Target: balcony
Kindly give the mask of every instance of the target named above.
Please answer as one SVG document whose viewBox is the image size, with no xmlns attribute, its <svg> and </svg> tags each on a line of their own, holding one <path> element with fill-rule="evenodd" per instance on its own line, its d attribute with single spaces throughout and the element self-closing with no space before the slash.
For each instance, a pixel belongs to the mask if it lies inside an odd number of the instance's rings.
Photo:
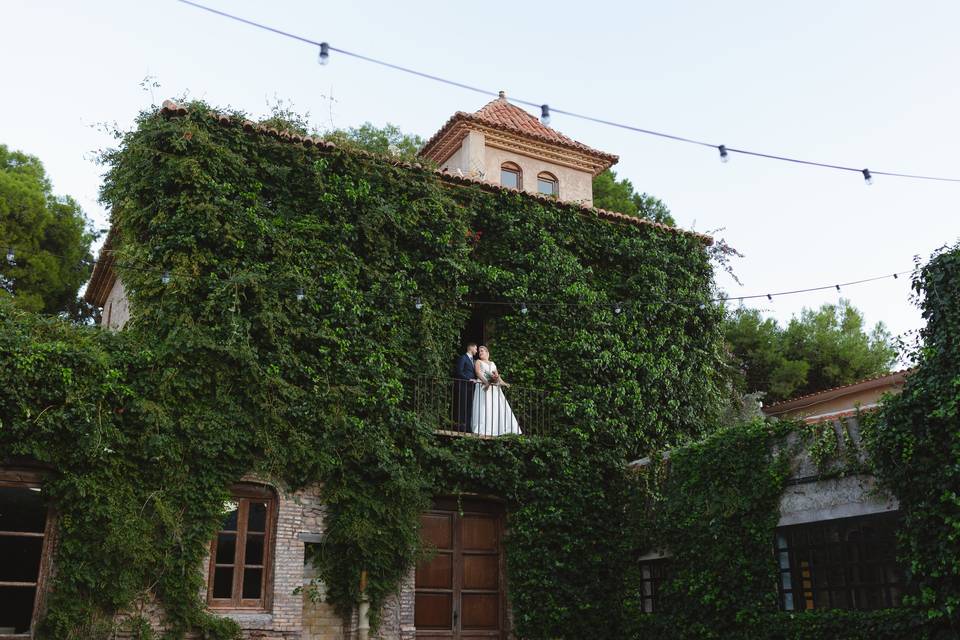
<svg viewBox="0 0 960 640">
<path fill-rule="evenodd" d="M 486 387 L 474 382 L 434 378 L 419 378 L 416 383 L 414 399 L 415 410 L 420 419 L 432 426 L 438 434 L 454 437 L 494 438 L 521 435 L 544 435 L 551 423 L 546 391 L 513 385 L 506 387 Z"/>
</svg>

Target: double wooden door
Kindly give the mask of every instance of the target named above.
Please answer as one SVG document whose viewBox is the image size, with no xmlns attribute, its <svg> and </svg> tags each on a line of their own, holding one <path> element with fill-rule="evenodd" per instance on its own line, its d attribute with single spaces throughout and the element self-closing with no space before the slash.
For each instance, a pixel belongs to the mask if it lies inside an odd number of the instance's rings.
<svg viewBox="0 0 960 640">
<path fill-rule="evenodd" d="M 436 549 L 436 553 L 430 560 L 420 563 L 416 568 L 415 622 L 417 638 L 430 638 L 436 640 L 489 640 L 505 638 L 505 590 L 502 546 L 503 512 L 500 504 L 479 500 L 438 499 L 434 503 L 434 508 L 421 516 L 421 535 L 425 544 Z"/>
</svg>

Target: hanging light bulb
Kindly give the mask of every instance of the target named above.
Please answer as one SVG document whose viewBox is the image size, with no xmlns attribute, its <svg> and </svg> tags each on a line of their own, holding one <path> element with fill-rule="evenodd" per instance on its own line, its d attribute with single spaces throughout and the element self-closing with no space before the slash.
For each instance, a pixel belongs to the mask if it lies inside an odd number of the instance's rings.
<svg viewBox="0 0 960 640">
<path fill-rule="evenodd" d="M 898 279 L 898 274 L 896 273 L 894 273 L 893 276 L 894 279 Z"/>
<path fill-rule="evenodd" d="M 872 176 L 869 170 L 870 169 L 865 169 L 862 171 L 863 177 L 864 175 L 865 183 L 868 185 L 872 185 L 873 181 Z"/>
<path fill-rule="evenodd" d="M 15 256 L 14 251 L 12 247 L 9 247 L 7 251 L 6 258 L 8 264 L 13 265 L 15 260 Z"/>
<path fill-rule="evenodd" d="M 171 278 L 170 273 L 169 271 L 164 271 L 161 277 L 161 281 L 163 285 L 169 284 Z"/>
<path fill-rule="evenodd" d="M 616 303 L 614 307 L 614 313 L 618 315 L 622 312 L 622 307 L 620 303 Z"/>
<path fill-rule="evenodd" d="M 299 303 L 305 299 L 305 292 L 303 288 L 299 286 L 296 292 L 296 298 Z"/>
<path fill-rule="evenodd" d="M 771 294 L 767 294 L 768 301 L 772 301 L 773 299 Z"/>
<path fill-rule="evenodd" d="M 836 289 L 839 293 L 841 289 L 839 284 L 838 284 L 836 285 L 835 286 Z"/>
<path fill-rule="evenodd" d="M 318 61 L 320 65 L 325 66 L 329 64 L 329 45 L 325 42 L 321 42 L 320 47 Z"/>
<path fill-rule="evenodd" d="M 417 296 L 415 303 L 415 307 L 418 311 L 422 309 L 423 307 L 423 303 L 421 298 Z"/>
<path fill-rule="evenodd" d="M 725 145 L 721 144 L 718 148 L 720 156 L 720 161 L 723 163 L 727 163 L 729 159 L 728 152 Z"/>
<path fill-rule="evenodd" d="M 550 108 L 546 103 L 541 106 L 541 116 L 540 120 L 543 125 L 547 126 L 551 123 Z"/>
<path fill-rule="evenodd" d="M 520 308 L 520 312 L 525 315 L 529 313 L 529 309 L 527 307 L 525 303 L 521 303 Z"/>
</svg>

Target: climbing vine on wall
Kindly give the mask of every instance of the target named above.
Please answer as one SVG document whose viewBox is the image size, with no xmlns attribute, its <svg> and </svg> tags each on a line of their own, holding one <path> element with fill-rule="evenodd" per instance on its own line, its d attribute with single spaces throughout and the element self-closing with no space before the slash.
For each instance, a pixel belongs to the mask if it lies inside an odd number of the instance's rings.
<svg viewBox="0 0 960 640">
<path fill-rule="evenodd" d="M 0 459 L 20 456 L 50 467 L 45 491 L 59 512 L 60 542 L 44 634 L 57 638 L 95 638 L 108 634 L 115 614 L 141 599 L 159 599 L 174 638 L 198 627 L 210 638 L 232 638 L 237 625 L 204 612 L 199 567 L 216 528 L 229 485 L 248 472 L 292 488 L 320 483 L 328 510 L 321 572 L 330 600 L 343 612 L 356 604 L 361 572 L 367 571 L 374 612 L 397 587 L 419 553 L 418 517 L 434 494 L 463 492 L 499 494 L 509 505 L 507 560 L 517 631 L 528 638 L 620 634 L 627 620 L 610 612 L 625 590 L 621 553 L 630 540 L 622 504 L 630 493 L 622 464 L 638 451 L 695 438 L 712 429 L 719 396 L 720 310 L 711 304 L 711 270 L 701 237 L 655 227 L 610 223 L 571 206 L 441 179 L 430 171 L 328 146 L 303 144 L 275 131 L 254 131 L 239 114 L 221 115 L 198 102 L 177 113 L 146 113 L 104 158 L 108 170 L 102 199 L 111 207 L 117 270 L 130 296 L 133 318 L 119 336 L 43 320 L 0 306 L 0 370 L 14 373 L 19 384 L 0 388 Z M 467 300 L 496 300 L 494 355 L 515 385 L 546 389 L 553 421 L 545 436 L 448 443 L 433 435 L 435 424 L 416 412 L 410 392 L 418 375 L 445 377 L 471 310 Z M 146 636 L 144 622 L 134 617 L 129 627 Z M 519 302 L 531 303 L 531 313 L 519 313 Z"/>
<path fill-rule="evenodd" d="M 884 486 L 899 499 L 902 520 L 898 538 L 899 550 L 917 591 L 914 603 L 930 618 L 950 625 L 955 638 L 960 633 L 960 520 L 960 412 L 960 245 L 938 250 L 925 265 L 918 267 L 913 280 L 913 291 L 926 323 L 910 356 L 916 361 L 916 368 L 907 378 L 902 394 L 886 398 L 881 413 L 868 422 L 865 437 L 877 474 Z"/>
</svg>

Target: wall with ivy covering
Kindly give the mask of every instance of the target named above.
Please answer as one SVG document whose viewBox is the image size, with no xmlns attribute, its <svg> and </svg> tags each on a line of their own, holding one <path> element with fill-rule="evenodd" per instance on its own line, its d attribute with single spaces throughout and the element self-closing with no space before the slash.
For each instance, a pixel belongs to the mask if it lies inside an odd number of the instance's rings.
<svg viewBox="0 0 960 640">
<path fill-rule="evenodd" d="M 325 550 L 319 568 L 333 603 L 346 612 L 357 602 L 360 571 L 366 570 L 375 611 L 419 556 L 418 517 L 433 495 L 463 492 L 497 495 L 508 503 L 508 584 L 518 633 L 527 638 L 623 637 L 628 622 L 620 605 L 628 589 L 623 567 L 632 529 L 621 506 L 631 492 L 622 465 L 638 451 L 675 444 L 711 430 L 719 399 L 720 310 L 710 304 L 711 272 L 702 238 L 649 225 L 614 224 L 570 206 L 442 179 L 431 172 L 329 147 L 304 146 L 281 135 L 245 130 L 240 114 L 223 116 L 196 102 L 179 114 L 147 112 L 104 158 L 108 168 L 103 195 L 118 234 L 116 262 L 131 299 L 132 319 L 120 336 L 65 325 L 0 307 L 0 367 L 20 382 L 0 388 L 0 458 L 23 456 L 50 465 L 46 491 L 61 513 L 61 541 L 44 635 L 57 638 L 97 638 L 107 633 L 115 612 L 147 592 L 157 595 L 171 621 L 173 638 L 194 627 L 215 638 L 233 637 L 237 626 L 206 614 L 199 599 L 200 564 L 217 525 L 227 486 L 248 471 L 277 479 L 290 487 L 321 483 L 328 510 Z M 499 300 L 494 357 L 515 385 L 547 389 L 552 418 L 550 436 L 445 442 L 413 408 L 410 393 L 419 374 L 446 377 L 471 309 L 465 300 Z M 484 231 L 477 245 L 467 240 L 477 230 Z M 519 302 L 531 304 L 531 313 L 519 314 Z"/>
</svg>

